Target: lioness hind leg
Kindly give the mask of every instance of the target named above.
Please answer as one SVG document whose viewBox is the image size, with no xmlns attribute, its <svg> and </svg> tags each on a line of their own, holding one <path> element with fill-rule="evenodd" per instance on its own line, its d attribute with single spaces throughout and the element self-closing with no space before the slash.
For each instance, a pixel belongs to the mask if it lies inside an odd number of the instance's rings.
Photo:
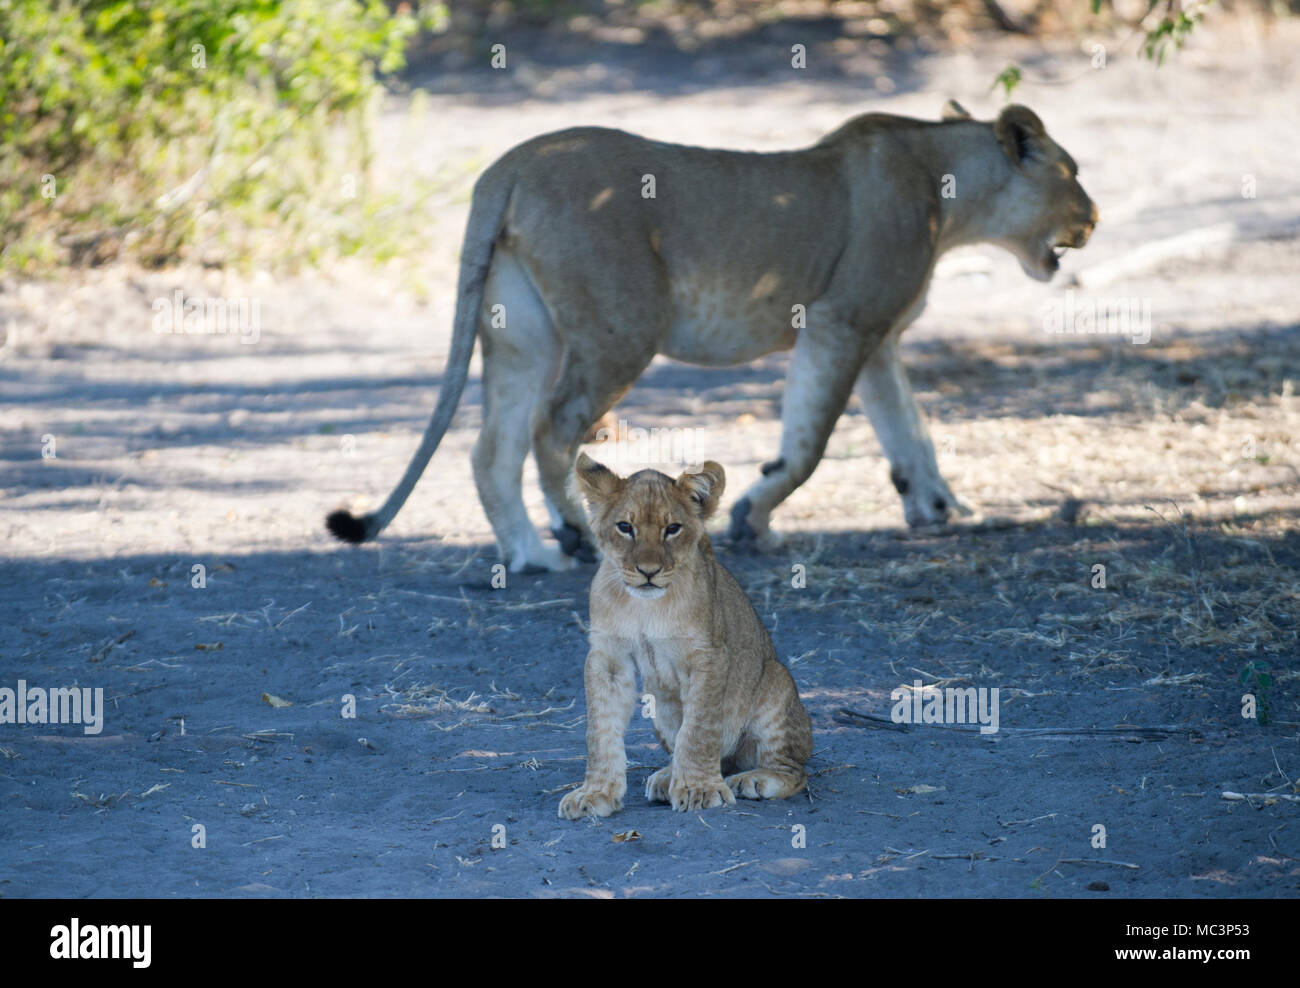
<svg viewBox="0 0 1300 988">
<path fill-rule="evenodd" d="M 572 567 L 572 562 L 555 549 L 544 547 L 526 512 L 522 495 L 522 469 L 528 450 L 529 424 L 535 407 L 542 402 L 555 372 L 557 345 L 545 311 L 514 257 L 502 250 L 495 258 L 485 291 L 485 308 L 504 304 L 511 315 L 506 326 L 493 326 L 486 317 L 481 322 L 483 357 L 483 426 L 472 452 L 473 473 L 480 500 L 494 532 L 502 556 L 512 573 Z"/>
<path fill-rule="evenodd" d="M 594 545 L 581 502 L 570 495 L 568 484 L 579 448 L 588 431 L 627 391 L 654 356 L 655 342 L 652 337 L 594 352 L 569 348 L 557 382 L 548 399 L 541 404 L 533 420 L 533 451 L 538 465 L 539 479 L 551 516 L 553 532 L 565 552 L 585 561 L 595 561 Z"/>
<path fill-rule="evenodd" d="M 597 561 L 595 546 L 581 503 L 569 493 L 567 486 L 577 454 L 579 442 L 570 438 L 571 423 L 585 421 L 589 416 L 592 423 L 604 412 L 588 414 L 593 404 L 586 395 L 573 395 L 568 402 L 557 402 L 558 392 L 551 400 L 542 402 L 533 421 L 533 451 L 551 525 L 551 531 L 565 554 L 585 562 Z M 582 429 L 578 439 L 591 426 L 589 421 Z"/>
</svg>

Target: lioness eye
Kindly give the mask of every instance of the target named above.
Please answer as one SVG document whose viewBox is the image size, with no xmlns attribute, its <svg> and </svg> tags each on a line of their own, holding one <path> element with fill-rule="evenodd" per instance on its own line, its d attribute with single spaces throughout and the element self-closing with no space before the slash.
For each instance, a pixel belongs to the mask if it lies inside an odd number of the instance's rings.
<svg viewBox="0 0 1300 988">
<path fill-rule="evenodd" d="M 673 523 L 665 528 L 665 536 L 671 536 L 677 534 L 682 528 L 681 524 L 677 523 Z"/>
<path fill-rule="evenodd" d="M 625 521 L 617 523 L 616 527 L 619 532 L 626 535 L 631 535 L 633 532 L 633 528 L 631 524 Z"/>
</svg>

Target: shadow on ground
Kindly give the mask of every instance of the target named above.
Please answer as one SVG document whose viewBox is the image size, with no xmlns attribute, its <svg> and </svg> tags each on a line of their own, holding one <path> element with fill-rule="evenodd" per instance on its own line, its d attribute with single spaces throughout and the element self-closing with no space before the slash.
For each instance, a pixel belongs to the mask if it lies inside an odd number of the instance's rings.
<svg viewBox="0 0 1300 988">
<path fill-rule="evenodd" d="M 790 17 L 725 36 L 681 37 L 656 24 L 633 27 L 623 34 L 573 29 L 562 23 L 543 28 L 518 26 L 484 29 L 477 39 L 438 39 L 425 50 L 412 53 L 399 83 L 488 105 L 511 103 L 523 96 L 544 101 L 564 101 L 623 91 L 640 91 L 664 96 L 706 92 L 722 85 L 734 91 L 785 81 L 803 81 L 872 94 L 914 91 L 924 83 L 915 56 L 937 50 L 933 43 L 881 33 L 845 37 L 843 21 L 832 17 Z M 493 64 L 494 47 L 504 45 L 505 71 Z M 794 45 L 803 45 L 803 65 L 795 67 Z"/>
<path fill-rule="evenodd" d="M 1285 791 L 1298 766 L 1296 677 L 1298 536 L 1240 539 L 1211 528 L 1152 526 L 803 534 L 774 554 L 720 555 L 737 574 L 794 673 L 815 723 L 811 792 L 791 800 L 679 815 L 640 796 L 646 773 L 663 762 L 647 723 L 636 717 L 629 732 L 630 788 L 625 811 L 603 822 L 567 823 L 555 817 L 561 793 L 582 776 L 586 597 L 591 571 L 510 579 L 506 589 L 490 589 L 492 550 L 388 539 L 361 549 L 183 558 L 141 554 L 94 562 L 30 560 L 0 568 L 0 586 L 16 619 L 0 630 L 0 685 L 103 687 L 106 715 L 98 736 L 72 726 L 0 726 L 0 894 L 12 896 L 406 895 L 639 896 L 645 895 L 1294 896 L 1300 887 L 1300 835 L 1289 803 L 1223 801 L 1221 791 Z M 847 726 L 842 709 L 888 718 L 893 690 L 916 683 L 1000 688 L 1000 736 L 936 729 L 906 733 Z M 1251 660 L 1272 664 L 1268 726 L 1242 717 L 1242 673 Z M 1143 742 L 1129 733 L 1071 740 L 1022 737 L 1018 728 L 1172 727 L 1167 739 Z M 1107 566 L 1106 589 L 1093 587 L 1097 562 Z M 192 586 L 194 564 L 205 566 L 206 587 Z M 791 585 L 797 563 L 807 586 Z"/>
<path fill-rule="evenodd" d="M 1131 410 L 1138 401 L 1175 411 L 1195 403 L 1210 407 L 1277 395 L 1300 360 L 1300 333 L 1295 325 L 1254 325 L 1157 340 L 1143 346 L 1107 337 L 1051 337 L 1041 343 L 1009 338 L 905 343 L 903 358 L 914 389 L 923 396 L 927 414 L 941 422 L 1041 418 L 1055 414 L 1103 417 Z M 125 448 L 168 448 L 219 443 L 260 443 L 322 431 L 307 413 L 335 410 L 329 431 L 355 434 L 398 426 L 422 432 L 443 379 L 438 367 L 423 375 L 375 376 L 295 377 L 288 371 L 272 391 L 266 385 L 200 380 L 190 383 L 87 380 L 85 368 L 112 357 L 89 346 L 77 359 L 47 363 L 41 381 L 33 382 L 21 367 L 0 365 L 0 387 L 35 402 L 71 403 L 88 410 L 138 407 L 142 386 L 154 400 L 135 415 L 94 422 L 95 441 L 126 443 Z M 701 400 L 722 418 L 749 411 L 778 417 L 789 355 L 781 352 L 740 367 L 705 368 L 665 361 L 657 363 L 638 380 L 620 407 L 651 411 L 657 416 L 690 415 Z M 0 462 L 24 483 L 35 482 L 28 435 L 6 445 L 0 433 Z M 185 422 L 165 435 L 140 431 L 153 417 L 174 413 L 210 414 L 208 422 Z M 480 405 L 478 379 L 467 385 L 461 411 Z M 253 413 L 241 426 L 232 429 L 224 417 L 235 406 Z M 260 360 L 282 357 L 291 368 L 296 349 L 259 351 Z M 174 359 L 185 362 L 203 357 L 180 351 Z"/>
</svg>

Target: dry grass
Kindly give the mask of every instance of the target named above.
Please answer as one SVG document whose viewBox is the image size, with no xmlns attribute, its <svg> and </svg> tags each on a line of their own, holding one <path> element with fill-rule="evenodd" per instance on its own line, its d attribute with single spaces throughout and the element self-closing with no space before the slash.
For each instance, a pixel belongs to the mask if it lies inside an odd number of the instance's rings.
<svg viewBox="0 0 1300 988">
<path fill-rule="evenodd" d="M 1152 342 L 1144 348 L 1110 342 L 1048 345 L 1017 340 L 935 344 L 909 357 L 911 376 L 935 437 L 941 468 L 956 491 L 978 510 L 950 536 L 880 531 L 863 554 L 827 558 L 827 536 L 898 525 L 897 502 L 884 477 L 863 471 L 879 449 L 864 417 L 842 419 L 816 477 L 793 495 L 776 523 L 789 533 L 779 558 L 806 566 L 806 589 L 795 589 L 786 565 L 748 573 L 747 586 L 758 610 L 778 628 L 783 617 L 860 608 L 863 628 L 883 633 L 894 647 L 940 633 L 954 640 L 1061 652 L 1085 675 L 1136 667 L 1135 652 L 1150 652 L 1152 635 L 1171 647 L 1206 649 L 1244 661 L 1290 657 L 1300 652 L 1300 571 L 1295 564 L 1300 498 L 1300 459 L 1294 438 L 1300 411 L 1286 368 L 1300 366 L 1300 343 L 1293 334 L 1267 331 Z M 1105 589 L 1092 586 L 1092 566 L 1105 565 Z"/>
<path fill-rule="evenodd" d="M 380 706 L 381 713 L 400 718 L 432 718 L 444 714 L 468 715 L 451 724 L 434 723 L 439 730 L 450 731 L 472 724 L 487 722 L 506 725 L 514 721 L 538 721 L 553 714 L 567 712 L 575 708 L 576 698 L 561 706 L 549 704 L 507 712 L 508 707 L 520 703 L 521 695 L 509 690 L 499 690 L 493 682 L 489 695 L 485 696 L 471 690 L 463 698 L 453 697 L 453 692 L 434 684 L 418 684 L 399 687 L 390 683 L 383 688 L 383 694 L 393 698 Z M 578 721 L 568 722 L 546 722 L 567 729 Z M 549 698 L 549 692 L 541 700 Z"/>
</svg>

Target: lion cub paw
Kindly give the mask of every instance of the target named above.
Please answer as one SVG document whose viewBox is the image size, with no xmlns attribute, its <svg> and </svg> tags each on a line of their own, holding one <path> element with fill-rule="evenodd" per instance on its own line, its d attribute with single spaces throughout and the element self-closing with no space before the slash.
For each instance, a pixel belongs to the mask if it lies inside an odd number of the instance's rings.
<svg viewBox="0 0 1300 988">
<path fill-rule="evenodd" d="M 647 801 L 654 802 L 669 802 L 669 789 L 671 778 L 671 766 L 667 766 L 656 771 L 649 776 L 646 782 L 645 791 Z"/>
<path fill-rule="evenodd" d="M 748 799 L 775 799 L 786 798 L 802 790 L 805 784 L 805 778 L 801 775 L 764 769 L 755 769 L 727 777 L 724 782 L 737 797 Z"/>
<path fill-rule="evenodd" d="M 561 819 L 578 820 L 589 816 L 606 817 L 622 809 L 623 804 L 622 799 L 611 791 L 582 785 L 577 789 L 565 795 L 560 802 L 558 814 Z"/>
<path fill-rule="evenodd" d="M 731 790 L 719 776 L 715 779 L 706 779 L 676 780 L 669 783 L 668 790 L 669 802 L 674 810 L 683 811 L 713 808 L 723 804 L 734 805 L 735 797 Z"/>
</svg>

